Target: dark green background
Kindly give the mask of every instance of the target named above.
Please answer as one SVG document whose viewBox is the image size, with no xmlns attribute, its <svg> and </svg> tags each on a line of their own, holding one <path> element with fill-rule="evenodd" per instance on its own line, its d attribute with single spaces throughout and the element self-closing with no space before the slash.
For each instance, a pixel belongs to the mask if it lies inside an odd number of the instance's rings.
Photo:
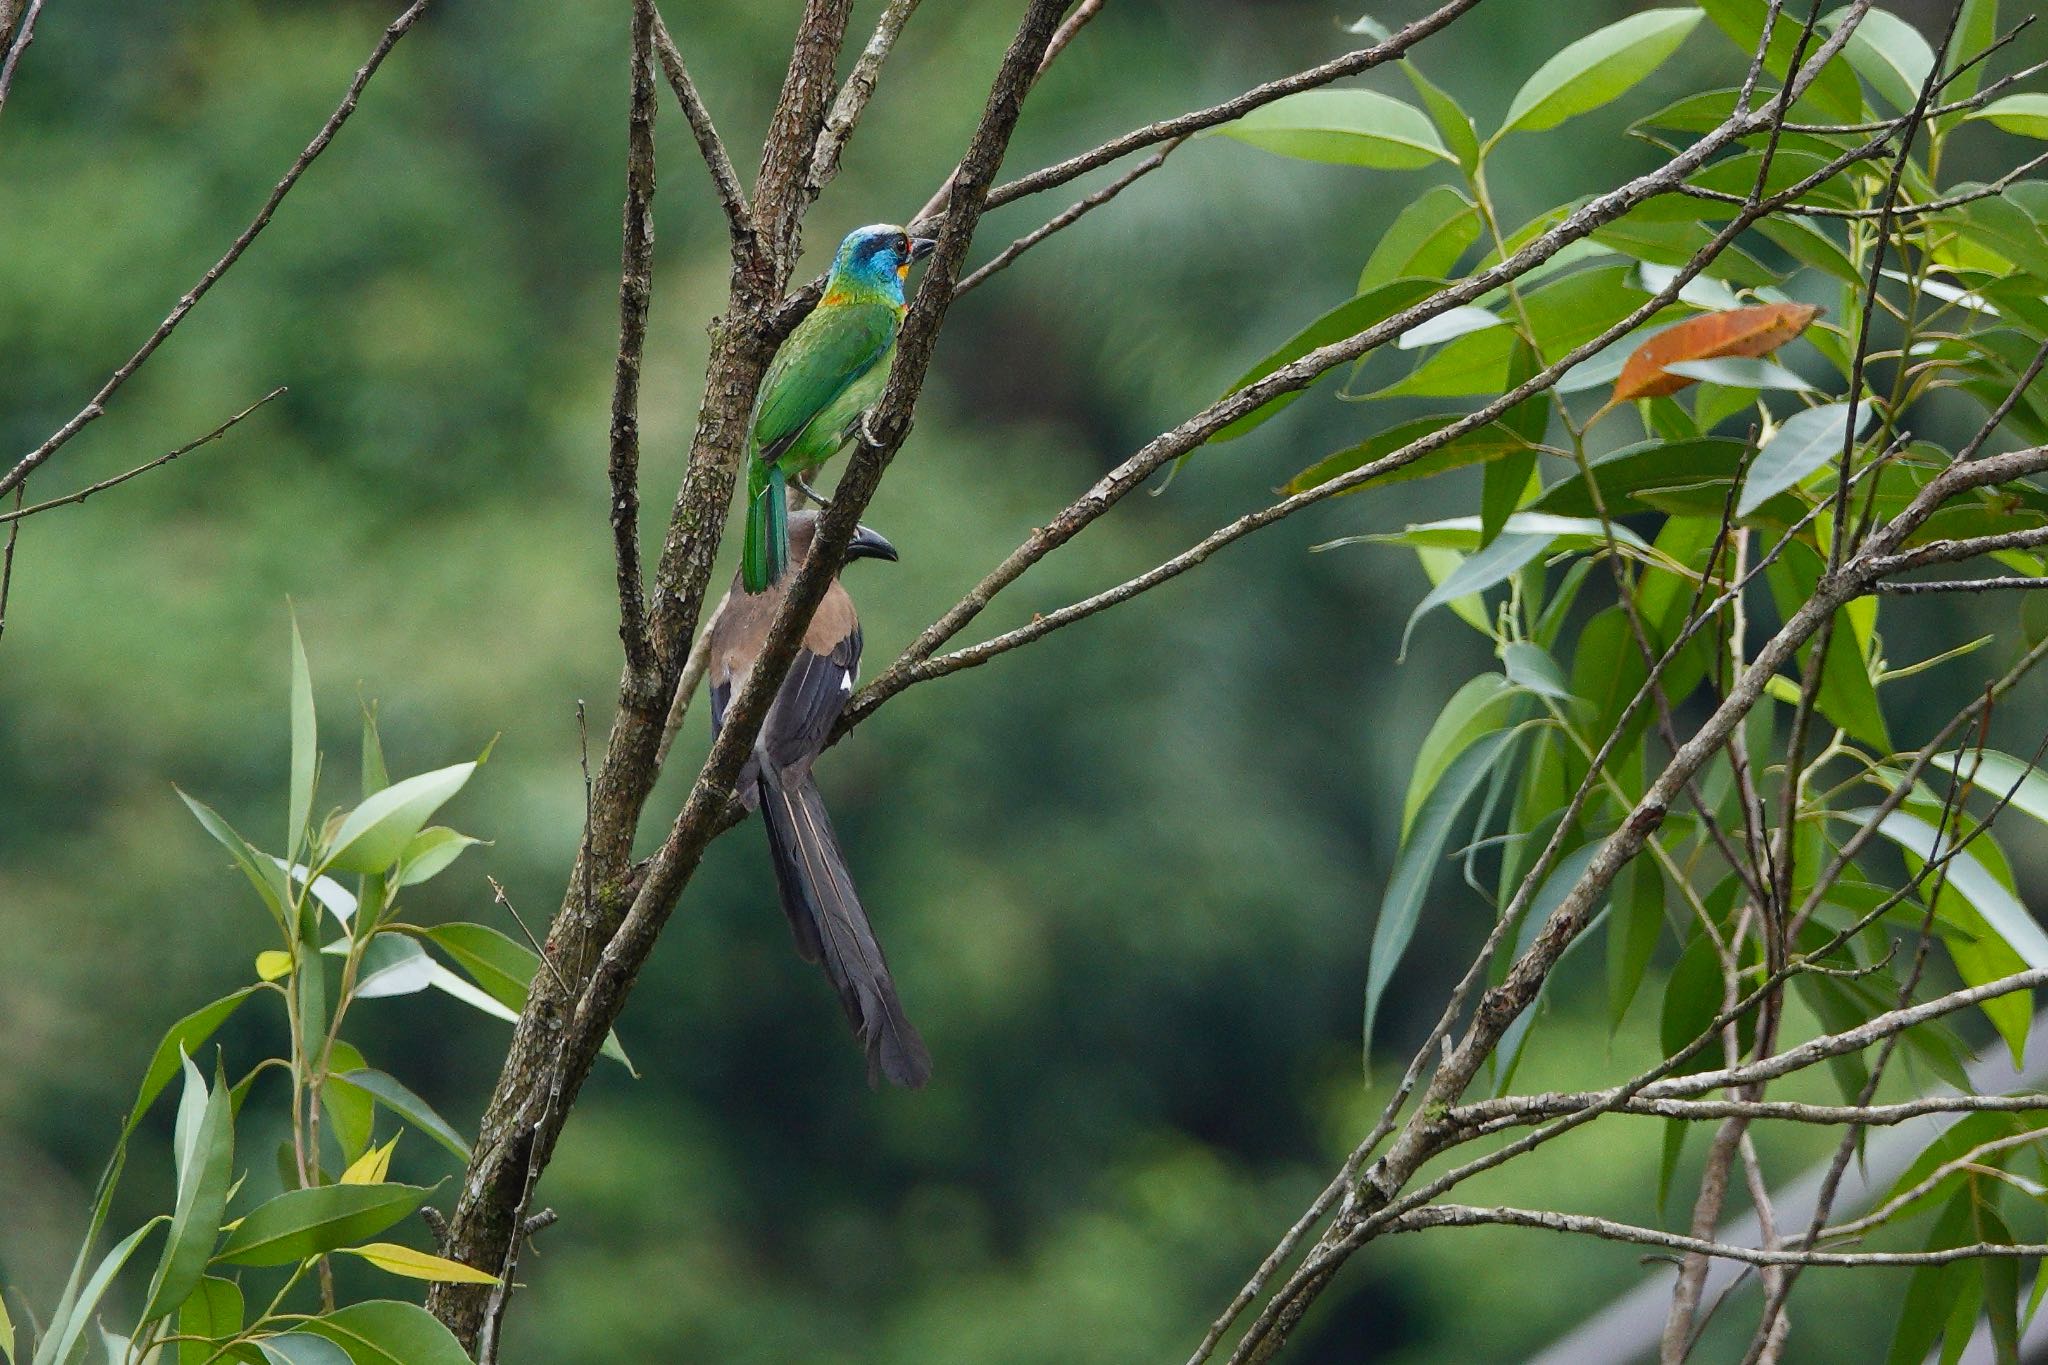
<svg viewBox="0 0 2048 1365">
<path fill-rule="evenodd" d="M 826 985 L 791 953 L 753 826 L 715 845 L 621 1021 L 642 1079 L 602 1065 L 540 1193 L 563 1217 L 524 1266 L 510 1358 L 567 1365 L 649 1361 L 1062 1362 L 1178 1360 L 1370 1120 L 1357 1054 L 1365 952 L 1415 743 L 1455 684 L 1488 664 L 1480 638 L 1439 613 L 1396 667 L 1397 633 L 1425 580 L 1405 551 L 1306 552 L 1316 541 L 1464 510 L 1473 485 L 1445 479 L 1319 506 L 1133 605 L 895 701 L 826 760 L 822 783 L 938 1075 L 925 1094 L 870 1093 Z M 600 743 L 618 677 L 604 470 L 623 176 L 626 6 L 441 2 L 395 52 L 355 118 L 246 258 L 96 425 L 31 484 L 45 498 L 180 444 L 279 383 L 292 391 L 223 441 L 137 484 L 25 525 L 0 675 L 0 1280 L 47 1310 L 145 1052 L 170 1019 L 248 978 L 268 921 L 170 791 L 174 780 L 273 846 L 283 827 L 287 600 L 306 630 L 330 758 L 323 805 L 351 795 L 358 695 L 379 699 L 395 772 L 496 752 L 448 817 L 492 841 L 415 898 L 416 914 L 495 922 L 486 872 L 538 923 L 557 902 L 582 811 L 575 703 L 586 698 Z M 873 672 L 1030 529 L 1348 290 L 1382 226 L 1432 177 L 1303 165 L 1211 138 L 954 310 L 910 442 L 868 515 L 904 560 L 854 569 Z M 328 110 L 395 6 L 51 0 L 0 125 L 0 452 L 11 459 L 67 419 L 235 233 Z M 1294 1354 L 1302 1361 L 1513 1359 L 1647 1275 L 1627 1249 L 1467 1231 L 1376 1246 L 1317 1311 Z M 1015 172 L 1353 46 L 1327 4 L 1113 1 L 1031 102 L 1008 167 Z M 810 269 L 849 226 L 909 216 L 958 155 L 1016 8 L 986 1 L 924 6 L 808 234 Z M 1317 397 L 1243 442 L 1202 451 L 1156 496 L 1136 496 L 1000 600 L 991 632 L 1095 590 L 1182 548 L 1318 457 L 1411 412 Z M 649 537 L 674 489 L 727 268 L 703 170 L 664 89 L 655 294 L 644 403 Z M 1649 88 L 1556 134 L 1520 137 L 1494 179 L 1516 220 L 1653 163 L 1620 127 L 1669 96 L 1738 79 L 1741 54 L 1704 24 Z M 351 1036 L 470 1129 L 498 1068 L 505 1028 L 435 994 L 364 1005 Z M 746 174 L 781 71 L 795 4 L 676 5 L 667 16 Z M 1420 57 L 1489 127 L 1547 52 L 1634 6 L 1493 0 Z M 1652 1219 L 1657 1130 L 1624 1120 L 1475 1187 L 1489 1197 Z M 1611 1045 L 1597 1017 L 1597 963 L 1568 972 L 1520 1080 L 1530 1086 L 1589 1080 L 1647 1055 L 1655 1025 L 1642 1005 Z M 1418 1037 L 1488 913 L 1449 878 L 1387 1011 L 1387 1047 Z M 1900 1281 L 1813 1278 L 1821 1358 L 1857 1359 L 1886 1328 Z M 150 1132 L 121 1212 L 132 1226 L 166 1191 L 168 1114 Z M 1065 191 L 991 216 L 976 260 L 1067 203 Z M 222 1035 L 243 1069 L 282 1038 L 253 1017 Z M 411 1137 L 396 1173 L 432 1180 L 453 1163 Z M 259 1167 L 276 1137 L 249 1121 L 241 1141 Z M 674 773 L 654 804 L 658 824 L 681 798 Z"/>
</svg>

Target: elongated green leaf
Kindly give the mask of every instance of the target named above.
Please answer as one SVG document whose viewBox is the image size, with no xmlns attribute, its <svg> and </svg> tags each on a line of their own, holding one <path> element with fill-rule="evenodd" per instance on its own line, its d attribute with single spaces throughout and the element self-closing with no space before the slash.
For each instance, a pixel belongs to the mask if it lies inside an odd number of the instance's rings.
<svg viewBox="0 0 2048 1365">
<path fill-rule="evenodd" d="M 1644 79 L 1672 54 L 1701 19 L 1701 11 L 1693 8 L 1652 9 L 1623 19 L 1567 46 L 1538 69 L 1518 91 L 1495 139 L 1512 130 L 1540 131 L 1610 102 Z"/>
<path fill-rule="evenodd" d="M 1968 1302 L 1973 1318 L 1977 1304 L 1967 1292 L 1962 1263 L 1916 1267 L 1908 1281 L 1886 1365 L 1920 1365 L 1941 1336 L 1950 1312 L 1959 1302 Z M 1972 1196 L 1967 1188 L 1957 1191 L 1934 1226 L 1927 1243 L 1929 1250 L 1950 1247 L 1969 1241 L 1972 1222 Z M 1976 1288 L 1981 1295 L 1981 1279 Z"/>
<path fill-rule="evenodd" d="M 427 937 L 442 949 L 494 999 L 514 1012 L 523 1008 L 533 974 L 538 968 L 538 959 L 532 950 L 496 929 L 480 924 L 460 922 L 438 925 L 426 930 Z"/>
<path fill-rule="evenodd" d="M 1402 279 L 1441 279 L 1451 271 L 1464 251 L 1477 239 L 1481 226 L 1477 209 L 1463 193 L 1449 185 L 1436 185 L 1425 191 L 1399 213 L 1376 244 L 1357 282 L 1359 296 Z"/>
<path fill-rule="evenodd" d="M 2005 131 L 2032 138 L 2048 139 L 2048 94 L 2024 93 L 2004 97 L 1968 114 L 1967 118 L 1987 121 Z"/>
<path fill-rule="evenodd" d="M 351 1365 L 349 1354 L 333 1341 L 323 1336 L 299 1331 L 258 1339 L 256 1345 L 267 1365 Z"/>
<path fill-rule="evenodd" d="M 287 1265 L 372 1237 L 414 1212 L 431 1191 L 426 1187 L 397 1184 L 355 1185 L 351 1184 L 287 1190 L 249 1212 L 228 1236 L 215 1259 L 224 1264 L 259 1266 Z"/>
<path fill-rule="evenodd" d="M 412 994 L 426 989 L 433 983 L 432 960 L 410 936 L 382 931 L 373 937 L 363 950 L 354 994 L 359 998 L 376 998 Z M 329 944 L 324 951 L 329 955 L 345 956 L 350 947 L 348 940 L 342 939 Z"/>
<path fill-rule="evenodd" d="M 181 1341 L 177 1347 L 177 1365 L 203 1365 L 218 1358 L 214 1344 L 239 1334 L 243 1326 L 245 1309 L 243 1295 L 238 1285 L 231 1280 L 205 1276 L 180 1309 L 177 1330 L 182 1337 L 199 1339 Z"/>
<path fill-rule="evenodd" d="M 1225 393 L 1236 393 L 1313 350 L 1349 338 L 1404 310 L 1441 287 L 1435 279 L 1407 278 L 1380 284 L 1324 314 L 1239 378 Z M 1302 395 L 1302 389 L 1279 395 L 1221 428 L 1211 439 L 1212 443 L 1236 439 L 1273 417 Z"/>
<path fill-rule="evenodd" d="M 1404 657 L 1415 624 L 1432 609 L 1457 599 L 1475 595 L 1504 582 L 1548 548 L 1552 538 L 1542 534 L 1512 534 L 1503 532 L 1489 545 L 1477 551 L 1425 596 L 1412 612 L 1404 629 L 1399 650 Z"/>
<path fill-rule="evenodd" d="M 164 1251 L 155 1271 L 141 1321 L 146 1323 L 175 1312 L 199 1284 L 219 1233 L 233 1176 L 233 1116 L 230 1093 L 224 1076 L 218 1077 L 210 1092 L 200 1071 L 188 1059 L 184 1061 L 185 1094 L 180 1108 L 177 1197 Z M 187 1109 L 197 1112 L 194 1119 L 186 1120 Z"/>
<path fill-rule="evenodd" d="M 1398 532 L 1343 537 L 1314 547 L 1319 550 L 1359 544 L 1391 544 L 1471 552 L 1478 548 L 1481 529 L 1479 517 L 1465 516 L 1411 525 Z M 1525 511 L 1516 513 L 1505 526 L 1504 533 L 1546 536 L 1561 549 L 1587 549 L 1607 545 L 1605 529 L 1596 518 L 1559 516 L 1543 512 Z M 1627 550 L 1643 551 L 1649 548 L 1639 535 L 1625 526 L 1612 527 L 1616 542 Z"/>
<path fill-rule="evenodd" d="M 237 865 L 256 889 L 281 929 L 289 935 L 288 894 L 282 872 L 276 867 L 273 859 L 262 854 L 246 841 L 221 817 L 207 805 L 178 790 L 177 794 L 208 832 L 231 853 Z"/>
<path fill-rule="evenodd" d="M 469 1148 L 455 1129 L 425 1101 L 396 1079 L 381 1071 L 365 1068 L 342 1073 L 341 1079 L 367 1092 L 387 1108 L 423 1131 L 464 1160 L 469 1159 Z"/>
<path fill-rule="evenodd" d="M 1546 355 L 1557 356 L 1591 339 L 1644 303 L 1646 292 L 1633 281 L 1631 267 L 1615 265 L 1574 272 L 1536 286 L 1524 295 L 1520 312 L 1527 316 L 1531 336 Z M 1432 352 L 1412 373 L 1373 392 L 1372 398 L 1495 396 L 1505 391 L 1519 334 L 1517 328 L 1499 327 L 1468 333 Z"/>
<path fill-rule="evenodd" d="M 1468 432 L 1436 450 L 1347 490 L 1344 495 L 1364 489 L 1429 477 L 1453 469 L 1489 463 L 1528 448 L 1525 438 L 1501 422 L 1494 422 Z M 1382 458 L 1461 419 L 1463 413 L 1422 418 L 1395 425 L 1358 444 L 1330 454 L 1289 481 L 1282 490 L 1289 494 L 1304 491 Z"/>
<path fill-rule="evenodd" d="M 1808 475 L 1839 458 L 1849 421 L 1848 403 L 1831 403 L 1799 411 L 1788 418 L 1762 447 L 1746 477 L 1738 505 L 1738 515 L 1748 515 L 1771 496 L 1794 487 Z M 1859 437 L 1868 427 L 1874 415 L 1871 403 L 1863 402 L 1856 406 L 1856 432 Z"/>
<path fill-rule="evenodd" d="M 1415 169 L 1440 161 L 1455 161 L 1425 114 L 1410 105 L 1379 92 L 1357 89 L 1333 90 L 1311 90 L 1281 98 L 1217 129 L 1217 133 L 1279 155 L 1305 160 L 1378 169 Z"/>
<path fill-rule="evenodd" d="M 1952 753 L 1942 753 L 1931 759 L 1932 765 L 1961 777 L 1970 777 L 1977 790 L 1998 798 L 2008 798 L 2011 807 L 2043 823 L 2048 823 L 2048 775 L 2009 755 L 1997 751 L 1985 750 L 1965 754 L 1960 759 Z"/>
<path fill-rule="evenodd" d="M 467 762 L 408 778 L 387 787 L 362 801 L 344 820 L 334 837 L 328 867 L 334 870 L 379 874 L 395 863 L 434 812 L 460 791 L 478 764 Z"/>
<path fill-rule="evenodd" d="M 410 886 L 425 882 L 447 868 L 468 848 L 482 841 L 444 826 L 434 826 L 421 830 L 406 846 L 400 859 L 401 873 L 399 885 Z"/>
<path fill-rule="evenodd" d="M 1759 390 L 1812 391 L 1814 386 L 1789 369 L 1768 360 L 1736 357 L 1725 357 L 1715 359 L 1671 362 L 1662 367 L 1666 372 L 1729 387 Z"/>
<path fill-rule="evenodd" d="M 1839 55 L 1822 70 L 1800 102 L 1811 101 L 1823 116 L 1818 121 L 1852 122 L 1866 117 L 1861 89 L 1852 68 Z M 1757 50 L 1763 31 L 1767 7 L 1756 0 L 1701 0 L 1701 7 L 1732 41 L 1746 62 Z M 1765 70 L 1783 82 L 1790 74 L 1792 57 L 1803 48 L 1802 62 L 1813 57 L 1818 42 L 1800 43 L 1803 24 L 1781 17 L 1772 29 Z"/>
<path fill-rule="evenodd" d="M 1365 1053 L 1369 1061 L 1375 1019 L 1383 993 L 1412 939 L 1428 889 L 1458 815 L 1482 785 L 1512 737 L 1513 731 L 1497 731 L 1474 742 L 1458 757 L 1428 797 L 1410 838 L 1404 841 L 1383 897 L 1370 952 L 1363 1030 Z"/>
<path fill-rule="evenodd" d="M 1947 78 L 1938 96 L 1941 100 L 1950 101 L 1968 98 L 1977 92 L 1985 64 L 1975 59 L 1988 50 L 1998 34 L 1998 0 L 1962 0 L 1961 14 L 1954 37 L 1943 60 L 1943 70 Z"/>
<path fill-rule="evenodd" d="M 1401 828 L 1401 841 L 1410 839 L 1416 817 L 1452 763 L 1482 736 L 1505 727 L 1515 695 L 1506 678 L 1489 672 L 1470 679 L 1451 696 L 1425 736 L 1416 757 L 1404 803 Z"/>
<path fill-rule="evenodd" d="M 1608 1018 L 1610 1035 L 1618 1027 L 1636 994 L 1662 931 L 1663 877 L 1653 857 L 1639 857 L 1624 866 L 1617 875 L 1611 891 L 1613 908 L 1607 925 L 1607 956 Z"/>
<path fill-rule="evenodd" d="M 1863 276 L 1833 235 L 1812 218 L 1796 215 L 1772 215 L 1757 223 L 1756 230 L 1803 264 L 1815 267 L 1843 282 L 1859 288 L 1864 284 Z"/>
<path fill-rule="evenodd" d="M 324 1336 L 346 1348 L 353 1365 L 470 1365 L 469 1358 L 446 1328 L 425 1310 L 413 1304 L 388 1300 L 374 1300 L 347 1306 L 304 1323 L 300 1330 Z"/>
<path fill-rule="evenodd" d="M 1996 951 L 1998 944 L 1950 940 L 1948 946 L 1960 972 L 1977 984 L 2020 969 L 2048 967 L 2048 936 L 2012 891 L 1983 863 L 1973 845 L 1957 850 L 1946 864 L 1943 894 L 1956 893 L 1974 909 L 2007 952 Z M 1944 848 L 1937 850 L 1936 827 L 1903 809 L 1886 815 L 1878 831 L 1915 857 L 1924 860 L 1952 850 L 1952 840 L 1943 839 Z M 1985 1013 L 2005 1036 L 2017 1060 L 2023 1051 L 2030 1011 L 2024 996 L 1987 1001 Z M 1862 823 L 1876 816 L 1875 807 L 1842 812 L 1842 818 Z"/>
<path fill-rule="evenodd" d="M 1917 29 L 1903 19 L 1880 8 L 1868 9 L 1843 50 L 1853 68 L 1886 100 L 1901 112 L 1912 109 L 1933 67 L 1934 54 Z M 1831 30 L 1843 10 L 1824 21 Z"/>
<path fill-rule="evenodd" d="M 301 842 L 306 836 L 314 794 L 317 759 L 317 730 L 309 667 L 301 634 L 294 614 L 291 622 L 292 654 L 290 706 L 291 728 L 289 818 L 286 845 L 286 857 L 296 857 Z"/>
<path fill-rule="evenodd" d="M 203 1044 L 259 986 L 249 986 L 204 1005 L 173 1024 L 158 1044 L 145 1071 L 134 1105 L 122 1129 L 124 1139 L 133 1132 L 150 1106 L 173 1077 L 179 1074 L 184 1058 Z"/>
<path fill-rule="evenodd" d="M 1742 441 L 1724 438 L 1706 437 L 1683 441 L 1650 440 L 1621 448 L 1593 462 L 1590 468 L 1610 516 L 1642 510 L 1639 494 L 1674 488 L 1690 488 L 1718 482 L 1724 491 L 1739 469 L 1747 446 Z M 1531 505 L 1534 510 L 1570 517 L 1594 517 L 1596 509 L 1583 474 L 1574 472 L 1561 478 Z"/>
<path fill-rule="evenodd" d="M 1478 172 L 1483 156 L 1473 121 L 1453 97 L 1430 81 L 1413 62 L 1404 60 L 1401 65 L 1429 117 L 1457 162 L 1469 175 Z"/>
<path fill-rule="evenodd" d="M 139 1227 L 109 1250 L 75 1299 L 54 1316 L 34 1357 L 33 1365 L 72 1365 L 107 1289 L 148 1234 L 168 1219 L 162 1214 Z"/>
</svg>

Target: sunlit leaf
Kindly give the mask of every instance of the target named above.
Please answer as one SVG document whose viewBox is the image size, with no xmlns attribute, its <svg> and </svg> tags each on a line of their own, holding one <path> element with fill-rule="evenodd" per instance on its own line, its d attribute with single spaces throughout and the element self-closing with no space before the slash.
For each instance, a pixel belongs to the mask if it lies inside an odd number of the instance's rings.
<svg viewBox="0 0 2048 1365">
<path fill-rule="evenodd" d="M 254 965 L 260 980 L 267 982 L 276 981 L 288 975 L 292 968 L 291 954 L 284 950 L 270 949 L 257 953 Z"/>
<path fill-rule="evenodd" d="M 388 1174 L 391 1160 L 398 1138 L 394 1137 L 384 1144 L 368 1148 L 341 1175 L 337 1183 L 370 1185 L 384 1183 Z"/>
<path fill-rule="evenodd" d="M 2001 98 L 1966 115 L 1970 119 L 1987 121 L 2006 131 L 2036 139 L 2048 139 L 2048 94 L 2022 93 Z"/>
<path fill-rule="evenodd" d="M 447 868 L 468 848 L 482 841 L 444 826 L 434 826 L 423 829 L 408 842 L 400 857 L 401 874 L 399 880 L 400 886 L 410 886 L 425 882 Z"/>
<path fill-rule="evenodd" d="M 210 1091 L 200 1071 L 187 1058 L 184 1062 L 185 1086 L 178 1124 L 176 1204 L 164 1250 L 153 1277 L 142 1318 L 144 1323 L 174 1312 L 198 1286 L 221 1228 L 233 1174 L 233 1116 L 229 1091 L 223 1076 Z"/>
<path fill-rule="evenodd" d="M 338 1253 L 356 1256 L 390 1273 L 410 1278 L 440 1282 L 494 1285 L 500 1282 L 497 1277 L 459 1262 L 397 1244 L 380 1242 L 338 1249 Z"/>
</svg>

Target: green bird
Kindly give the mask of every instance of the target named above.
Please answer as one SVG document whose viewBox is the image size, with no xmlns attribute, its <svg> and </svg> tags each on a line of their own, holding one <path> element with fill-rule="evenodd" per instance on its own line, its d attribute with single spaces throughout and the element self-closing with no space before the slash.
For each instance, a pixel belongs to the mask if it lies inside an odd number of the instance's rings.
<svg viewBox="0 0 2048 1365">
<path fill-rule="evenodd" d="M 904 285 L 911 263 L 932 251 L 934 240 L 910 237 L 901 226 L 877 225 L 854 229 L 841 243 L 819 304 L 795 329 L 777 353 L 763 381 L 749 441 L 747 516 L 741 580 L 747 593 L 761 594 L 782 577 L 789 564 L 788 485 L 792 481 L 816 499 L 804 478 L 840 452 L 859 434 L 861 420 L 882 394 L 906 305 Z"/>
</svg>

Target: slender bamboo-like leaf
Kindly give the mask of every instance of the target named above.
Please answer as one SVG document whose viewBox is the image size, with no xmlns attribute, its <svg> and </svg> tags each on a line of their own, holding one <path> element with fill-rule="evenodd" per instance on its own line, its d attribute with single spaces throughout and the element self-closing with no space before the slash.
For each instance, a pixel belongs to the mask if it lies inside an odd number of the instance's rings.
<svg viewBox="0 0 2048 1365">
<path fill-rule="evenodd" d="M 1506 678 L 1489 672 L 1470 679 L 1451 696 L 1425 736 L 1414 762 L 1404 804 L 1400 834 L 1404 842 L 1410 838 L 1417 815 L 1452 763 L 1482 736 L 1505 728 L 1515 695 Z"/>
<path fill-rule="evenodd" d="M 77 1296 L 55 1314 L 33 1359 L 33 1365 L 72 1365 L 107 1289 L 148 1234 L 169 1218 L 161 1214 L 142 1225 L 109 1250 Z"/>
<path fill-rule="evenodd" d="M 282 931 L 290 934 L 290 919 L 287 909 L 289 898 L 282 871 L 275 866 L 275 860 L 262 854 L 246 841 L 214 810 L 174 787 L 180 798 L 200 822 L 203 828 L 228 850 L 241 870 L 257 891 Z"/>
<path fill-rule="evenodd" d="M 346 816 L 332 841 L 328 867 L 335 870 L 363 873 L 382 873 L 396 862 L 429 818 L 461 789 L 477 766 L 477 762 L 467 762 L 404 779 L 370 796 Z"/>
<path fill-rule="evenodd" d="M 468 1146 L 454 1128 L 425 1101 L 396 1079 L 381 1071 L 364 1068 L 341 1073 L 341 1079 L 367 1092 L 393 1113 L 405 1119 L 466 1161 L 470 1154 Z"/>
<path fill-rule="evenodd" d="M 1374 1025 L 1381 998 L 1413 936 L 1427 892 L 1459 813 L 1480 788 L 1514 732 L 1505 730 L 1486 735 L 1469 746 L 1454 762 L 1427 799 L 1411 835 L 1404 843 L 1389 879 L 1375 927 L 1369 962 L 1363 1029 L 1365 1054 L 1369 1064 Z"/>
<path fill-rule="evenodd" d="M 187 1059 L 184 1063 L 185 1092 L 181 1105 L 177 1150 L 178 1193 L 165 1247 L 154 1275 L 140 1322 L 147 1323 L 174 1312 L 198 1286 L 219 1235 L 233 1175 L 233 1116 L 230 1093 L 223 1074 L 210 1091 L 197 1067 Z"/>
</svg>

